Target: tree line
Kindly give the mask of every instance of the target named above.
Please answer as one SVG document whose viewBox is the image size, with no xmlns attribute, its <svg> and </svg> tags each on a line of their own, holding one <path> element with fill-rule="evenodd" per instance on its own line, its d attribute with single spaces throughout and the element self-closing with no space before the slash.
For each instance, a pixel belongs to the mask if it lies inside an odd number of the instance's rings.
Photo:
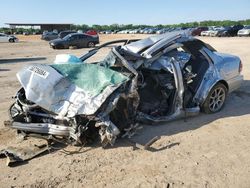
<svg viewBox="0 0 250 188">
<path fill-rule="evenodd" d="M 198 22 L 181 23 L 177 24 L 161 25 L 163 24 L 157 25 L 140 25 L 126 24 L 128 25 L 121 24 L 103 25 L 99 25 L 95 24 L 91 26 L 85 24 L 81 25 L 72 25 L 72 29 L 75 30 L 84 30 L 93 29 L 98 31 L 111 30 L 122 30 L 129 29 L 148 28 L 152 28 L 152 27 L 161 29 L 162 28 L 184 27 L 188 27 L 188 28 L 192 27 L 207 26 L 229 26 L 241 24 L 242 25 L 250 25 L 250 19 L 246 19 L 248 20 L 244 20 L 234 21 L 230 20 L 216 21 L 210 20 Z"/>
<path fill-rule="evenodd" d="M 135 29 L 142 28 L 140 29 L 147 28 L 152 28 L 152 27 L 161 29 L 162 28 L 168 28 L 185 27 L 186 28 L 204 26 L 229 26 L 241 24 L 242 25 L 250 25 L 250 19 L 245 19 L 247 20 L 237 20 L 239 21 L 226 20 L 218 21 L 210 20 L 198 22 L 192 22 L 175 24 L 171 24 L 165 25 L 161 24 L 157 25 L 144 25 L 122 24 L 101 25 L 99 25 L 95 24 L 90 26 L 85 24 L 79 25 L 74 24 L 71 26 L 71 30 L 80 30 L 84 31 L 92 29 L 99 31 L 112 30 L 112 31 L 117 30 Z M 39 31 L 39 29 L 34 29 L 30 28 L 26 29 L 22 28 L 17 28 L 13 30 L 15 31 L 13 32 L 28 32 L 30 33 Z M 0 28 L 0 32 L 6 32 L 10 31 L 10 28 L 4 27 Z"/>
</svg>

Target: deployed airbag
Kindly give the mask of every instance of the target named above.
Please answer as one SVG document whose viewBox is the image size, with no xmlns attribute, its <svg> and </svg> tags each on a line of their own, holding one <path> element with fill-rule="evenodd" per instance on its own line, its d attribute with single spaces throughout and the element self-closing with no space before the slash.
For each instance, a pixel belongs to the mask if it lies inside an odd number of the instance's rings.
<svg viewBox="0 0 250 188">
<path fill-rule="evenodd" d="M 35 103 L 45 109 L 53 112 L 62 117 L 65 116 L 72 117 L 77 114 L 82 114 L 89 115 L 94 114 L 111 93 L 119 87 L 123 83 L 129 79 L 122 74 L 95 64 L 71 64 L 49 65 L 32 64 L 34 65 L 28 65 L 16 74 L 25 91 L 26 97 L 29 100 Z"/>
</svg>

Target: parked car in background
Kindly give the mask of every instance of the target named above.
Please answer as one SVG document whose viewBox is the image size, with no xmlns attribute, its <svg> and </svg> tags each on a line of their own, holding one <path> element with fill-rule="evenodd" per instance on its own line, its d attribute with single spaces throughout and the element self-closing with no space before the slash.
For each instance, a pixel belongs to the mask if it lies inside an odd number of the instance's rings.
<svg viewBox="0 0 250 188">
<path fill-rule="evenodd" d="M 168 28 L 164 28 L 162 29 L 158 29 L 160 30 L 156 31 L 156 34 L 162 34 L 167 32 Z"/>
<path fill-rule="evenodd" d="M 209 33 L 209 36 L 216 37 L 214 36 L 218 36 L 218 34 L 224 31 L 228 28 L 230 27 L 214 27 L 213 30 L 212 29 Z"/>
<path fill-rule="evenodd" d="M 207 31 L 208 29 L 208 27 L 198 27 L 192 31 L 192 35 L 195 36 L 201 36 L 201 32 L 203 31 Z"/>
<path fill-rule="evenodd" d="M 132 34 L 136 34 L 140 32 L 140 29 L 132 29 L 134 30 L 130 30 L 129 33 Z"/>
<path fill-rule="evenodd" d="M 244 26 L 242 25 L 234 25 L 234 26 L 226 28 L 224 31 L 218 34 L 219 37 L 225 36 L 229 36 L 227 37 L 232 36 L 237 36 L 238 31 L 244 28 Z"/>
<path fill-rule="evenodd" d="M 237 35 L 240 36 L 250 36 L 250 26 L 248 26 L 250 25 L 246 26 L 242 29 L 238 31 Z"/>
<path fill-rule="evenodd" d="M 18 31 L 13 33 L 14 35 L 23 34 L 23 32 L 22 31 Z"/>
<path fill-rule="evenodd" d="M 201 36 L 209 36 L 209 30 L 205 30 L 207 31 L 202 31 L 200 35 Z"/>
<path fill-rule="evenodd" d="M 54 32 L 44 32 L 42 35 L 41 39 L 43 40 L 50 41 L 55 39 L 58 38 L 58 34 Z"/>
<path fill-rule="evenodd" d="M 56 29 L 55 29 L 51 32 L 58 34 L 58 30 Z"/>
<path fill-rule="evenodd" d="M 59 39 L 60 38 L 63 38 L 69 34 L 74 33 L 76 33 L 76 31 L 72 31 L 68 30 L 69 31 L 63 31 L 58 34 Z"/>
<path fill-rule="evenodd" d="M 54 49 L 66 49 L 72 46 L 73 47 L 79 48 L 86 47 L 92 48 L 97 44 L 99 43 L 99 37 L 92 36 L 90 35 L 78 33 L 73 33 L 66 36 L 62 39 L 61 38 L 55 39 L 49 42 L 50 46 Z"/>
<path fill-rule="evenodd" d="M 113 29 L 112 34 L 117 34 L 120 30 L 114 30 Z"/>
<path fill-rule="evenodd" d="M 140 29 L 139 32 L 139 33 L 143 34 L 145 30 L 146 32 L 147 28 L 142 28 L 144 29 Z"/>
<path fill-rule="evenodd" d="M 36 31 L 32 33 L 34 35 L 38 35 L 42 34 L 41 31 Z"/>
<path fill-rule="evenodd" d="M 211 26 L 207 28 L 209 29 L 208 30 L 201 32 L 201 36 L 211 36 L 211 32 L 212 34 L 217 27 L 215 26 Z"/>
<path fill-rule="evenodd" d="M 97 31 L 93 30 L 89 30 L 85 32 L 85 34 L 93 36 L 98 36 L 98 35 Z"/>
<path fill-rule="evenodd" d="M 11 35 L 7 35 L 3 33 L 0 33 L 0 42 L 12 42 L 10 43 L 18 42 L 18 38 L 14 37 L 16 36 Z"/>
<path fill-rule="evenodd" d="M 26 36 L 30 34 L 29 32 L 23 32 L 23 35 L 27 35 Z"/>
<path fill-rule="evenodd" d="M 107 31 L 103 31 L 103 34 L 111 34 L 113 32 L 110 30 L 105 30 Z"/>
</svg>

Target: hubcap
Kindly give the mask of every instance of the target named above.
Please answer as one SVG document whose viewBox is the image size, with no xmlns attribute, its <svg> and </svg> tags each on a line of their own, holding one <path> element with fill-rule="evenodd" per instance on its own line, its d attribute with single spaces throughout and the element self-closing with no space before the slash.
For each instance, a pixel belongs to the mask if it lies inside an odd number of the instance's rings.
<svg viewBox="0 0 250 188">
<path fill-rule="evenodd" d="M 90 42 L 89 45 L 89 47 L 92 47 L 90 48 L 94 47 L 94 43 Z"/>
<path fill-rule="evenodd" d="M 219 110 L 222 106 L 224 102 L 226 93 L 225 94 L 225 90 L 222 88 L 216 88 L 213 92 L 210 97 L 209 107 L 211 111 L 215 112 Z"/>
</svg>

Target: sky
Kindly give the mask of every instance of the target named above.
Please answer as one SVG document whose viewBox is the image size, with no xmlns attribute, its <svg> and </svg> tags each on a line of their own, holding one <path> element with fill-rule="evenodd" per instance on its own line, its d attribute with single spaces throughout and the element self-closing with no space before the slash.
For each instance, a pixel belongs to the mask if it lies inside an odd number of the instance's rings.
<svg viewBox="0 0 250 188">
<path fill-rule="evenodd" d="M 10 1 L 1 1 L 0 6 L 0 27 L 7 26 L 3 23 L 14 22 L 27 23 L 62 23 L 85 24 L 91 25 L 96 24 L 104 25 L 105 24 L 147 24 L 151 25 L 183 23 L 195 21 L 214 20 L 223 20 L 228 19 L 233 20 L 250 19 L 250 0 L 211 0 L 207 1 L 193 0 L 117 0 L 68 0 L 43 0 L 39 1 L 35 0 L 14 0 Z"/>
</svg>

